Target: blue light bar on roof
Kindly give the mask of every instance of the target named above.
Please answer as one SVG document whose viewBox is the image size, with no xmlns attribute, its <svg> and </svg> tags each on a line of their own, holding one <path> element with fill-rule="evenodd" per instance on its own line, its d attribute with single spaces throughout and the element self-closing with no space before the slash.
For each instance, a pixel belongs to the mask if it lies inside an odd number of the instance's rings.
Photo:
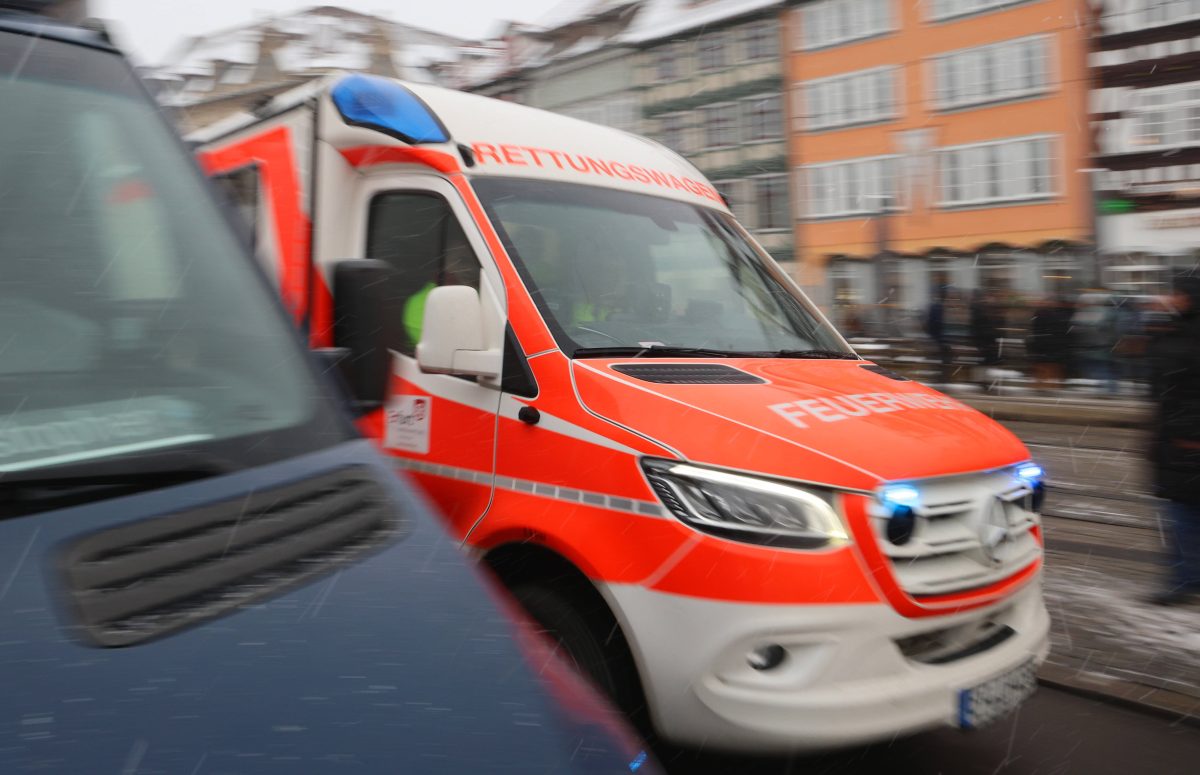
<svg viewBox="0 0 1200 775">
<path fill-rule="evenodd" d="M 342 79 L 332 89 L 331 98 L 345 122 L 351 125 L 374 129 L 411 144 L 447 142 L 450 138 L 447 130 L 424 102 L 403 85 L 382 77 L 354 73 Z"/>
</svg>

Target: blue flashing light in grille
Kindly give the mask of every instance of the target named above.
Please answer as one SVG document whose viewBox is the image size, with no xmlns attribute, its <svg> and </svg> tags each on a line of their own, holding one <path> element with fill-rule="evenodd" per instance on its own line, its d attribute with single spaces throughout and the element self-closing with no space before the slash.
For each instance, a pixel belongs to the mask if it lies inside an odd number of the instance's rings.
<svg viewBox="0 0 1200 775">
<path fill-rule="evenodd" d="M 411 144 L 447 142 L 450 138 L 447 130 L 424 102 L 403 85 L 379 76 L 353 74 L 342 79 L 332 88 L 331 97 L 342 118 L 349 124 L 374 129 Z"/>
<path fill-rule="evenodd" d="M 883 503 L 893 508 L 901 507 L 909 509 L 915 508 L 920 503 L 920 494 L 917 488 L 911 485 L 902 484 L 886 486 L 880 493 L 880 498 Z"/>
<path fill-rule="evenodd" d="M 1019 466 L 1016 470 L 1016 475 L 1021 479 L 1028 482 L 1039 482 L 1044 476 L 1044 471 L 1042 467 L 1036 464 L 1029 463 Z"/>
</svg>

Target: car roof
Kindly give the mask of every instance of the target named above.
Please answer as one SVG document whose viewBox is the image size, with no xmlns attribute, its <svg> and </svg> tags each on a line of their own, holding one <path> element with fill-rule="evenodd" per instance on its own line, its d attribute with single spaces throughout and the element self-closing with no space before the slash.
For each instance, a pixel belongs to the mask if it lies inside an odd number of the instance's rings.
<svg viewBox="0 0 1200 775">
<path fill-rule="evenodd" d="M 99 31 L 64 23 L 41 15 L 22 10 L 16 10 L 10 5 L 0 1 L 0 31 L 10 32 L 85 46 L 120 54 L 118 49 Z"/>
</svg>

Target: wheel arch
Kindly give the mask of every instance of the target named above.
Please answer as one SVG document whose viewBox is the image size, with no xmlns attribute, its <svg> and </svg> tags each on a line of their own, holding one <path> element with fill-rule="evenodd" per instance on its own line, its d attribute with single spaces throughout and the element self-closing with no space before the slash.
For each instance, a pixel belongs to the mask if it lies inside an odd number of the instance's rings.
<svg viewBox="0 0 1200 775">
<path fill-rule="evenodd" d="M 603 583 L 598 583 L 568 557 L 527 532 L 515 540 L 503 541 L 482 552 L 479 562 L 508 589 L 526 583 L 554 583 L 555 589 L 567 592 L 586 610 L 600 611 L 605 618 L 603 625 L 616 635 L 619 646 L 634 668 L 638 691 L 642 702 L 647 702 L 646 683 L 642 677 L 649 668 L 639 647 L 637 638 Z M 648 707 L 634 709 L 635 723 L 645 733 L 649 730 L 643 726 L 647 718 L 642 713 L 654 713 Z"/>
</svg>

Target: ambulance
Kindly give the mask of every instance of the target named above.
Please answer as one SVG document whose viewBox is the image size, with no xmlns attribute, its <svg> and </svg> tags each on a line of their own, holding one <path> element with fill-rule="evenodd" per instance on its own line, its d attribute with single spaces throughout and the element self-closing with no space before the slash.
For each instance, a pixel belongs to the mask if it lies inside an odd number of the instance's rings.
<svg viewBox="0 0 1200 775">
<path fill-rule="evenodd" d="M 329 345 L 340 325 L 331 310 L 353 308 L 336 279 L 349 270 L 383 290 L 377 316 L 393 352 L 391 394 L 378 411 L 365 407 L 358 421 L 440 510 L 452 534 L 500 579 L 574 664 L 659 738 L 679 744 L 758 752 L 815 750 L 862 744 L 938 727 L 977 728 L 1014 709 L 1034 691 L 1036 668 L 1047 654 L 1049 622 L 1041 591 L 1043 473 L 1014 435 L 968 406 L 862 359 L 733 217 L 718 191 L 688 161 L 648 139 L 507 102 L 362 74 L 335 74 L 194 135 L 202 162 L 252 218 L 258 249 L 289 310 L 317 348 Z"/>
</svg>

